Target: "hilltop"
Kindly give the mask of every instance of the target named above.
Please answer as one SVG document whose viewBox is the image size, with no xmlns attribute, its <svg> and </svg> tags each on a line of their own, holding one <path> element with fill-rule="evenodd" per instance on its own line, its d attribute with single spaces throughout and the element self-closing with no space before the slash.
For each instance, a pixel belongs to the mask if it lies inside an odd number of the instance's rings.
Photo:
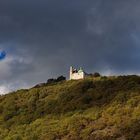
<svg viewBox="0 0 140 140">
<path fill-rule="evenodd" d="M 88 78 L 83 80 L 76 80 L 57 82 L 37 87 L 27 90 L 19 90 L 15 92 L 0 97 L 0 140 L 117 140 L 140 140 L 140 77 L 133 75 L 131 76 L 105 77 L 92 78 Z"/>
</svg>

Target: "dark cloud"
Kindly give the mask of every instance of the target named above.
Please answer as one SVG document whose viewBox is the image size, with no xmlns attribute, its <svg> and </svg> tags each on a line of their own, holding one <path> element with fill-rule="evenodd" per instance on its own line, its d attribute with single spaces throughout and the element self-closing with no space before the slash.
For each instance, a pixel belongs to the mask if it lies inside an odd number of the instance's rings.
<svg viewBox="0 0 140 140">
<path fill-rule="evenodd" d="M 0 48 L 4 49 L 7 53 L 7 57 L 4 61 L 0 63 L 0 67 L 1 87 L 4 89 L 8 88 L 13 89 L 31 86 L 37 83 L 45 81 L 49 78 L 57 76 L 61 74 L 68 76 L 69 65 L 73 65 L 78 67 L 83 66 L 87 72 L 91 72 L 98 71 L 104 74 L 139 74 L 140 46 L 140 15 L 140 1 L 136 0 L 119 0 L 115 1 L 109 0 L 70 0 L 72 1 L 64 0 L 27 0 L 22 1 L 20 0 L 4 0 L 0 2 Z"/>
</svg>

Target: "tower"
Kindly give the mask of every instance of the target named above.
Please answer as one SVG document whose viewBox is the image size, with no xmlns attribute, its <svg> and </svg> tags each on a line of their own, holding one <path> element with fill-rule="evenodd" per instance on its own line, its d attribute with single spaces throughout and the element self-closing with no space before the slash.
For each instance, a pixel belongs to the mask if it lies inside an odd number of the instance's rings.
<svg viewBox="0 0 140 140">
<path fill-rule="evenodd" d="M 70 81 L 72 79 L 73 69 L 72 65 L 71 67 L 70 65 Z"/>
</svg>

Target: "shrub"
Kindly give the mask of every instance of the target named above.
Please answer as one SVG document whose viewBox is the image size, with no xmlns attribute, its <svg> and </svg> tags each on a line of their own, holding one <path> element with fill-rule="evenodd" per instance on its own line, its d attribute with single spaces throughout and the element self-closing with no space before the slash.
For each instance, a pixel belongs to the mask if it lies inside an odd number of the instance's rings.
<svg viewBox="0 0 140 140">
<path fill-rule="evenodd" d="M 56 80 L 56 82 L 65 81 L 66 79 L 67 78 L 63 76 L 59 76 Z"/>
<path fill-rule="evenodd" d="M 100 73 L 96 72 L 93 74 L 93 77 L 100 77 L 101 76 Z"/>
</svg>

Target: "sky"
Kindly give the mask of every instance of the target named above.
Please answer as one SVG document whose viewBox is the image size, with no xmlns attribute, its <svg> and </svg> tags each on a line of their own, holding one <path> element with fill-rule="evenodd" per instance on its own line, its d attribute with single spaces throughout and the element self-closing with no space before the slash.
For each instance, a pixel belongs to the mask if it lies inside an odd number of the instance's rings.
<svg viewBox="0 0 140 140">
<path fill-rule="evenodd" d="M 103 75 L 115 75 L 138 74 L 140 73 L 140 13 L 140 0 L 11 0 L 0 0 L 0 50 L 6 51 L 6 57 L 0 60 L 0 94 L 4 94 L 14 90 L 31 87 L 39 83 L 45 82 L 50 78 L 55 78 L 61 75 L 68 76 L 70 66 L 83 67 L 85 71 L 90 73 L 99 72 Z"/>
</svg>

